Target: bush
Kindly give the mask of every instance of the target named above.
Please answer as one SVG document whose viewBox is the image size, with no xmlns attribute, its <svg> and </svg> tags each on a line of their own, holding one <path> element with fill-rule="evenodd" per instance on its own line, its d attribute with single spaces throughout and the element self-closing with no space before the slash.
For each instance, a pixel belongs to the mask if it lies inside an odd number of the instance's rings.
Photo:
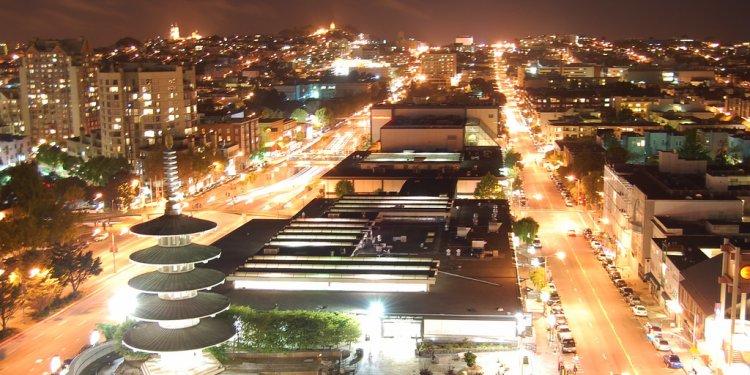
<svg viewBox="0 0 750 375">
<path fill-rule="evenodd" d="M 359 324 L 352 315 L 334 312 L 297 310 L 283 311 L 279 310 L 263 311 L 257 311 L 245 306 L 231 306 L 227 313 L 238 326 L 238 333 L 234 342 L 227 343 L 223 348 L 243 351 L 248 350 L 260 352 L 283 352 L 295 350 L 334 348 L 340 345 L 355 342 L 361 335 Z"/>
<path fill-rule="evenodd" d="M 466 352 L 464 355 L 464 360 L 468 368 L 469 367 L 474 367 L 476 364 L 476 358 L 477 358 L 476 354 L 475 354 L 471 352 Z"/>
</svg>

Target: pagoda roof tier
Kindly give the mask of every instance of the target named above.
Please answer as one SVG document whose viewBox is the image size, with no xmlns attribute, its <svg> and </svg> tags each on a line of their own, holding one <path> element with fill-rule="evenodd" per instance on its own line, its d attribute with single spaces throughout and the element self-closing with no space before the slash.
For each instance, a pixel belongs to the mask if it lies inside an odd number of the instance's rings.
<svg viewBox="0 0 750 375">
<path fill-rule="evenodd" d="M 137 251 L 130 255 L 130 260 L 135 263 L 156 266 L 182 264 L 204 262 L 220 257 L 221 251 L 218 247 L 211 246 L 192 243 L 184 246 L 170 247 L 165 247 L 157 245 Z"/>
<path fill-rule="evenodd" d="M 217 270 L 202 268 L 197 268 L 188 272 L 176 273 L 165 273 L 154 271 L 136 276 L 128 281 L 129 286 L 141 292 L 149 293 L 170 292 L 180 292 L 207 289 L 220 284 L 225 280 L 225 274 Z"/>
<path fill-rule="evenodd" d="M 136 310 L 131 315 L 139 320 L 150 321 L 164 321 L 203 318 L 211 316 L 221 312 L 229 308 L 230 303 L 228 298 L 220 294 L 201 292 L 196 297 L 180 300 L 166 300 L 160 299 L 156 294 L 142 294 L 138 297 Z"/>
<path fill-rule="evenodd" d="M 134 234 L 142 236 L 160 237 L 171 236 L 199 234 L 216 228 L 217 224 L 214 222 L 180 214 L 166 214 L 156 218 L 133 226 L 130 230 Z"/>
<path fill-rule="evenodd" d="M 190 351 L 203 349 L 217 345 L 227 341 L 236 334 L 234 326 L 230 321 L 214 318 L 203 319 L 195 326 L 178 329 L 166 329 L 153 322 L 141 323 L 127 331 L 123 336 L 123 344 L 132 349 L 140 351 L 156 353 Z"/>
</svg>

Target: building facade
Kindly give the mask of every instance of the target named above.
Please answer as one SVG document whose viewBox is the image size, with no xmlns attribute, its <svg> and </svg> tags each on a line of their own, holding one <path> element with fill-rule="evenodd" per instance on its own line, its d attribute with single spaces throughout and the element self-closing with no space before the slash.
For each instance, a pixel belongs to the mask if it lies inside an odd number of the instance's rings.
<svg viewBox="0 0 750 375">
<path fill-rule="evenodd" d="M 29 137 L 6 134 L 0 134 L 0 170 L 2 170 L 15 165 L 26 160 L 30 151 Z"/>
<path fill-rule="evenodd" d="M 174 65 L 139 64 L 127 64 L 108 70 L 103 70 L 99 75 L 99 90 L 101 101 L 102 155 L 109 157 L 125 157 L 132 162 L 137 158 L 139 148 L 155 144 L 158 138 L 170 129 L 176 138 L 193 135 L 197 130 L 197 101 L 194 70 Z"/>
<path fill-rule="evenodd" d="M 96 70 L 88 42 L 84 38 L 59 40 L 33 40 L 26 51 L 20 71 L 21 94 L 20 96 L 24 133 L 31 136 L 32 140 L 46 139 L 61 140 L 89 132 L 98 127 L 98 92 L 96 88 Z"/>
<path fill-rule="evenodd" d="M 25 134 L 25 128 L 21 114 L 20 99 L 20 89 L 16 88 L 4 88 L 0 90 L 0 134 L 9 134 L 20 135 Z"/>
<path fill-rule="evenodd" d="M 207 144 L 212 143 L 219 147 L 223 145 L 236 144 L 239 146 L 238 152 L 248 156 L 259 150 L 259 144 L 260 140 L 259 133 L 259 118 L 255 116 L 235 119 L 233 118 L 223 119 L 204 119 L 198 126 L 198 134 L 203 140 L 203 144 Z"/>
<path fill-rule="evenodd" d="M 456 75 L 457 71 L 457 57 L 455 53 L 427 53 L 422 55 L 421 60 L 421 71 L 424 75 L 427 81 L 440 87 L 446 87 L 450 85 L 450 79 Z"/>
</svg>

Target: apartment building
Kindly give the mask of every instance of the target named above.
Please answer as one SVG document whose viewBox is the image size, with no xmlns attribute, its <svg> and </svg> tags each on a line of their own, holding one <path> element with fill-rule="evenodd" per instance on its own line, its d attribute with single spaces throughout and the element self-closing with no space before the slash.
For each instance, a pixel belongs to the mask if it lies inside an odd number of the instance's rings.
<svg viewBox="0 0 750 375">
<path fill-rule="evenodd" d="M 429 52 L 431 53 L 426 53 L 421 56 L 421 72 L 425 77 L 427 81 L 439 87 L 446 87 L 450 86 L 450 79 L 457 74 L 457 55 L 454 53 L 447 53 Z"/>
<path fill-rule="evenodd" d="M 653 256 L 650 245 L 654 232 L 653 219 L 657 216 L 667 216 L 675 219 L 692 220 L 740 220 L 745 210 L 742 189 L 738 186 L 723 191 L 715 186 L 727 185 L 718 179 L 723 178 L 729 180 L 736 177 L 728 176 L 715 176 L 711 184 L 704 182 L 707 173 L 705 160 L 683 160 L 674 152 L 659 152 L 659 166 L 605 165 L 604 172 L 604 188 L 602 222 L 604 231 L 615 245 L 618 266 L 636 271 L 645 280 L 650 272 L 653 275 L 661 274 L 660 263 L 652 261 Z"/>
<path fill-rule="evenodd" d="M 33 141 L 44 139 L 61 140 L 87 133 L 98 127 L 98 93 L 96 87 L 96 69 L 88 42 L 83 38 L 58 40 L 50 39 L 37 39 L 30 42 L 22 61 L 20 72 L 21 93 L 20 98 L 25 135 L 30 135 Z"/>
<path fill-rule="evenodd" d="M 25 134 L 25 128 L 21 114 L 20 97 L 20 89 L 16 88 L 0 88 L 0 134 L 9 134 L 20 135 Z"/>
<path fill-rule="evenodd" d="M 133 163 L 137 158 L 139 148 L 155 144 L 170 128 L 174 137 L 183 137 L 193 135 L 197 130 L 197 101 L 194 70 L 175 65 L 143 64 L 125 64 L 102 70 L 99 74 L 99 90 L 101 105 L 102 155 L 110 157 L 123 156 Z"/>
</svg>

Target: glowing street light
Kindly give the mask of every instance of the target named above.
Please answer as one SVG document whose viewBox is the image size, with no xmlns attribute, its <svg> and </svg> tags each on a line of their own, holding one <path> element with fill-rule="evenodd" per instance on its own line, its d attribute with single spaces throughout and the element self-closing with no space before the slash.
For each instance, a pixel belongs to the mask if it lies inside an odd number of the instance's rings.
<svg viewBox="0 0 750 375">
<path fill-rule="evenodd" d="M 40 273 L 40 269 L 38 268 L 34 268 L 30 270 L 29 275 L 30 278 L 34 278 L 36 276 Z"/>
<path fill-rule="evenodd" d="M 385 311 L 383 303 L 379 301 L 373 301 L 375 302 L 371 302 L 368 308 L 368 314 L 374 317 L 382 317 Z"/>
<path fill-rule="evenodd" d="M 100 332 L 97 330 L 93 330 L 95 331 L 92 331 L 89 337 L 89 342 L 91 346 L 93 346 L 97 344 L 100 340 L 101 336 Z"/>
<path fill-rule="evenodd" d="M 563 251 L 558 251 L 556 254 L 556 255 L 560 260 L 564 260 L 566 256 L 566 253 Z"/>
<path fill-rule="evenodd" d="M 51 373 L 55 373 L 61 369 L 62 363 L 61 359 L 59 355 L 56 355 L 51 358 L 50 363 L 50 369 Z"/>
</svg>

